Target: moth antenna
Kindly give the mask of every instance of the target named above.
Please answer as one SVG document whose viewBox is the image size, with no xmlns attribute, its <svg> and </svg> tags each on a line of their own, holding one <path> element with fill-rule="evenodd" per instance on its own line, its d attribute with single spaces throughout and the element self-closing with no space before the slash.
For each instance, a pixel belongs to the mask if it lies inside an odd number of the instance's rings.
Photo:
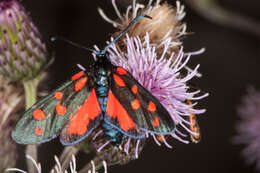
<svg viewBox="0 0 260 173">
<path fill-rule="evenodd" d="M 52 42 L 60 40 L 58 41 L 62 41 L 74 46 L 78 48 L 93 52 L 93 53 L 98 54 L 98 52 L 93 49 L 88 48 L 81 45 L 77 43 L 71 41 L 65 38 L 56 36 L 57 37 L 51 37 L 50 39 Z"/>
<path fill-rule="evenodd" d="M 101 51 L 96 53 L 98 54 L 96 55 L 100 55 L 105 54 L 106 50 L 114 43 L 124 35 L 130 27 L 134 24 L 140 19 L 145 18 L 143 17 L 151 19 L 153 18 L 149 16 L 144 14 L 140 14 L 142 15 L 139 15 L 133 19 L 125 29 L 119 33 L 119 35 L 111 42 Z"/>
</svg>

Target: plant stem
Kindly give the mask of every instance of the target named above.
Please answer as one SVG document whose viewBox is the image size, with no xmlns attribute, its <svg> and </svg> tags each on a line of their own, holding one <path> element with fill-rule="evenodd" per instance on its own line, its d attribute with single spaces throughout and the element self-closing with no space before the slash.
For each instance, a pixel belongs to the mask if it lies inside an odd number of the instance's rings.
<svg viewBox="0 0 260 173">
<path fill-rule="evenodd" d="M 26 109 L 30 108 L 36 101 L 37 97 L 37 87 L 42 77 L 40 76 L 31 80 L 25 81 L 23 81 L 23 84 L 25 92 L 25 104 Z M 26 148 L 26 152 L 25 150 L 26 155 L 30 155 L 36 162 L 38 161 L 37 150 L 37 145 L 27 145 Z M 28 172 L 32 173 L 36 173 L 37 171 L 36 167 L 35 166 L 32 162 L 28 160 L 27 162 Z"/>
<path fill-rule="evenodd" d="M 28 81 L 24 81 L 23 83 L 25 92 L 26 108 L 27 109 L 31 107 L 36 101 L 36 94 L 38 82 L 34 81 L 35 80 L 32 80 Z"/>
</svg>

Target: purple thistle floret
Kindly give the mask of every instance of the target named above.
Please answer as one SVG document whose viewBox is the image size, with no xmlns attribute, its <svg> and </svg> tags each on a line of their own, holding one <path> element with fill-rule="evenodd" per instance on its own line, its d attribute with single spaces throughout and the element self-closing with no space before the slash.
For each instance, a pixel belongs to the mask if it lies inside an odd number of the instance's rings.
<svg viewBox="0 0 260 173">
<path fill-rule="evenodd" d="M 28 15 L 26 11 L 20 3 L 16 0 L 1 0 L 0 3 L 0 67 L 0 73 L 10 80 L 14 81 L 21 80 L 26 80 L 31 79 L 37 76 L 47 61 L 47 51 L 44 43 L 42 42 L 40 33 L 33 23 L 31 19 Z"/>
<path fill-rule="evenodd" d="M 194 135 L 197 135 L 189 129 L 190 123 L 188 120 L 189 114 L 201 114 L 205 112 L 205 109 L 195 109 L 194 106 L 198 103 L 193 102 L 192 106 L 186 103 L 187 100 L 196 101 L 208 96 L 208 94 L 201 95 L 199 90 L 192 92 L 187 91 L 191 88 L 186 83 L 198 73 L 199 64 L 192 72 L 187 72 L 186 76 L 180 73 L 189 60 L 190 56 L 184 58 L 184 54 L 182 48 L 173 64 L 172 61 L 175 56 L 173 52 L 169 58 L 167 53 L 171 40 L 164 43 L 164 51 L 160 58 L 158 58 L 155 47 L 150 44 L 149 38 L 149 34 L 147 34 L 143 43 L 141 41 L 139 37 L 129 39 L 128 34 L 126 39 L 127 51 L 123 54 L 117 49 L 114 43 L 108 51 L 112 64 L 123 67 L 132 74 L 135 79 L 141 84 L 160 101 L 170 114 L 174 123 L 183 127 L 188 132 Z M 172 136 L 185 143 L 189 143 L 188 142 L 177 135 L 184 136 L 177 128 Z M 163 136 L 161 136 L 166 146 L 171 147 L 166 141 Z M 149 134 L 154 137 L 156 143 L 160 145 L 154 134 Z"/>
<path fill-rule="evenodd" d="M 259 134 L 260 128 L 260 92 L 255 90 L 254 88 L 250 88 L 248 89 L 248 93 L 242 100 L 242 104 L 239 106 L 238 111 L 238 116 L 242 119 L 238 122 L 236 126 L 237 134 L 233 140 L 235 144 L 245 144 L 245 147 L 242 153 L 248 164 L 252 164 L 256 163 L 256 166 L 257 170 L 260 170 L 260 132 Z"/>
</svg>

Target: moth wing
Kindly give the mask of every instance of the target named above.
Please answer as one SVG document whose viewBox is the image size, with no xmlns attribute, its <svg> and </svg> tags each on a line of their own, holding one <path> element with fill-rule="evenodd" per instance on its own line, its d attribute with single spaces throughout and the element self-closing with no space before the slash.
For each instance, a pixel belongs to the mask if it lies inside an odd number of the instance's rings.
<svg viewBox="0 0 260 173">
<path fill-rule="evenodd" d="M 77 111 L 71 114 L 72 118 L 71 119 L 62 131 L 60 135 L 60 140 L 63 145 L 71 145 L 77 143 L 81 141 L 89 135 L 100 123 L 101 113 L 102 113 L 96 94 L 95 89 L 93 88 L 90 93 L 88 97 L 84 100 L 84 103 L 79 107 L 78 107 Z"/>
<path fill-rule="evenodd" d="M 121 67 L 114 67 L 111 74 L 111 85 L 111 91 L 115 97 L 119 102 L 125 110 L 138 129 L 140 129 L 143 131 L 154 133 L 160 135 L 171 134 L 175 129 L 175 124 L 167 110 L 163 106 L 152 94 L 148 91 L 136 80 L 135 80 L 131 74 Z M 116 121 L 114 118 L 114 125 Z"/>
<path fill-rule="evenodd" d="M 121 132 L 125 135 L 134 138 L 144 138 L 145 136 L 145 132 L 139 129 L 138 129 L 136 125 L 127 111 L 127 110 L 123 104 L 116 98 L 114 93 L 110 90 L 109 89 L 107 104 L 106 113 L 104 118 L 105 122 L 109 124 Z"/>
<path fill-rule="evenodd" d="M 83 105 L 85 100 L 89 97 L 92 86 L 92 80 L 90 75 L 81 72 L 72 77 L 72 80 L 66 82 L 48 95 L 36 103 L 24 113 L 23 117 L 19 120 L 16 126 L 12 132 L 12 137 L 17 143 L 26 144 L 37 144 L 49 141 L 59 135 L 60 132 L 69 121 L 79 108 L 79 106 Z"/>
</svg>

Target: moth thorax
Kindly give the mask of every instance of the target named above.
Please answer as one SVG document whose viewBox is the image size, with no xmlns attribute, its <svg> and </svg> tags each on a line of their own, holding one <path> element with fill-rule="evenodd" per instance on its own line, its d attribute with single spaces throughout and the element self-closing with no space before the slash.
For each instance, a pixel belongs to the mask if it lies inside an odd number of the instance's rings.
<svg viewBox="0 0 260 173">
<path fill-rule="evenodd" d="M 95 76 L 95 82 L 99 85 L 97 86 L 104 87 L 108 85 L 108 80 L 106 71 L 102 68 L 99 68 Z"/>
</svg>

